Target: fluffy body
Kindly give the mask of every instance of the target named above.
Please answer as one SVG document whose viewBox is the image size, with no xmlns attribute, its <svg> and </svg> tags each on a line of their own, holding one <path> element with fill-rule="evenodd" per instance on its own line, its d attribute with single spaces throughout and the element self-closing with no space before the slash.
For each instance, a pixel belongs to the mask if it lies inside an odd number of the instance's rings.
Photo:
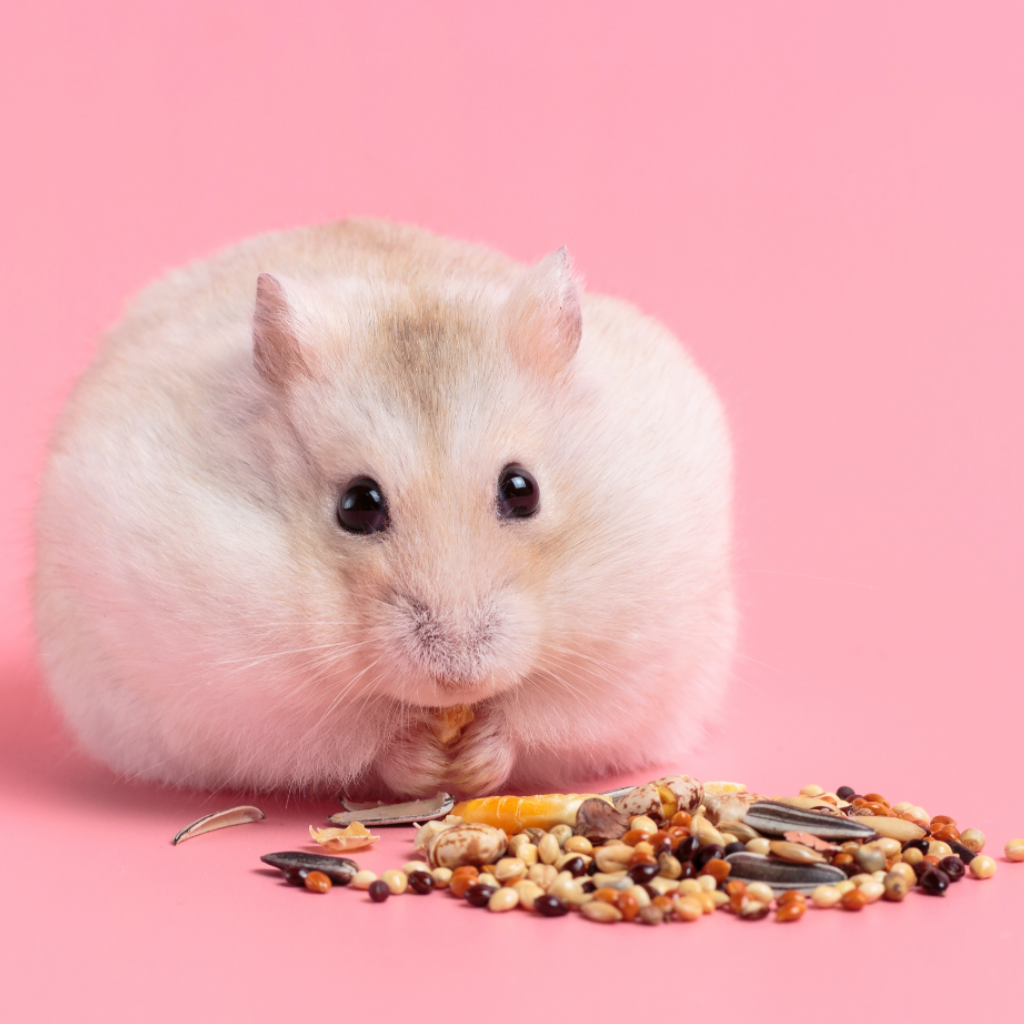
<svg viewBox="0 0 1024 1024">
<path fill-rule="evenodd" d="M 736 630 L 730 570 L 730 448 L 721 407 L 707 381 L 668 330 L 621 301 L 581 293 L 561 253 L 531 268 L 491 251 L 389 223 L 351 221 L 258 237 L 168 276 L 138 296 L 77 386 L 56 427 L 37 509 L 36 619 L 41 658 L 53 693 L 86 749 L 124 774 L 197 787 L 345 792 L 354 798 L 565 789 L 579 779 L 678 759 L 692 746 L 723 690 Z M 347 482 L 361 475 L 378 480 L 390 506 L 391 529 L 365 537 L 340 530 L 335 509 Z M 540 512 L 528 519 L 501 520 L 495 512 L 498 475 L 511 462 L 527 467 L 540 483 Z M 476 717 L 453 748 L 441 746 L 429 726 L 436 708 L 470 703 Z"/>
</svg>

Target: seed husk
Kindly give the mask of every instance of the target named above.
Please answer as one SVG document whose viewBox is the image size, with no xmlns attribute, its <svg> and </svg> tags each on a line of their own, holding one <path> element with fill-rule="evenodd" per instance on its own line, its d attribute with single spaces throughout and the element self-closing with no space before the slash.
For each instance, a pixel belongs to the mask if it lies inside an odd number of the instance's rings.
<svg viewBox="0 0 1024 1024">
<path fill-rule="evenodd" d="M 181 830 L 172 838 L 172 845 L 176 845 L 190 838 L 215 830 L 240 824 L 253 822 L 265 819 L 266 815 L 261 809 L 250 805 L 243 805 L 203 816 Z"/>
<path fill-rule="evenodd" d="M 329 817 L 330 822 L 339 826 L 346 826 L 356 821 L 368 826 L 383 826 L 419 823 L 444 818 L 451 812 L 455 804 L 454 798 L 446 793 L 438 793 L 435 797 L 386 805 L 378 803 L 355 803 L 340 799 L 344 810 Z"/>
<path fill-rule="evenodd" d="M 596 798 L 590 798 L 582 802 L 577 810 L 575 834 L 586 838 L 593 843 L 604 843 L 614 839 L 620 839 L 630 828 L 629 818 L 604 800 Z"/>
</svg>

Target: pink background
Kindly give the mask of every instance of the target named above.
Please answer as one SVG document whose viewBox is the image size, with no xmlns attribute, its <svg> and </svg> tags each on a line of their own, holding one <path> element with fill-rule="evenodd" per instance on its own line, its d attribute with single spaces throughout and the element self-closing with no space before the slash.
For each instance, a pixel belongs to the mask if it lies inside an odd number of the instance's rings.
<svg viewBox="0 0 1024 1024">
<path fill-rule="evenodd" d="M 477 913 L 444 897 L 394 899 L 381 908 L 343 889 L 321 899 L 285 888 L 256 871 L 260 852 L 295 847 L 329 807 L 267 800 L 268 821 L 169 846 L 172 833 L 225 800 L 131 784 L 78 757 L 38 689 L 28 617 L 29 516 L 48 429 L 64 395 L 127 296 L 165 269 L 261 230 L 364 213 L 407 220 L 534 258 L 566 242 L 593 289 L 628 296 L 682 336 L 719 386 L 732 416 L 738 452 L 738 567 L 746 626 L 726 718 L 705 749 L 680 768 L 705 778 L 737 778 L 766 793 L 851 783 L 984 828 L 995 851 L 1024 829 L 1020 774 L 1024 327 L 1024 17 L 1019 3 L 857 3 L 266 3 L 8 3 L 0 52 L 0 286 L 4 321 L 0 408 L 0 875 L 4 880 L 0 990 L 10 1020 L 344 1019 L 446 1021 L 484 1014 L 682 1014 L 716 1020 L 868 1017 L 965 1009 L 1005 1021 L 1020 962 L 1024 868 L 1002 863 L 991 883 L 964 881 L 943 900 L 917 896 L 856 915 L 820 911 L 789 928 L 717 918 L 655 930 Z M 361 858 L 378 869 L 406 859 L 404 831 Z"/>
</svg>

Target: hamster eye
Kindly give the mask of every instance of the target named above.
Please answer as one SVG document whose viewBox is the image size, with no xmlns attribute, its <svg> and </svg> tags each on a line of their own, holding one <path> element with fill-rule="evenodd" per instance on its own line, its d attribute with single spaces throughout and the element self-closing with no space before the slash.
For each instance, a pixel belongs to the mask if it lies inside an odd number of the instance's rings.
<svg viewBox="0 0 1024 1024">
<path fill-rule="evenodd" d="M 539 489 L 536 479 L 526 470 L 520 466 L 514 464 L 504 467 L 499 477 L 497 503 L 499 516 L 506 519 L 529 517 L 536 513 L 539 506 Z"/>
<path fill-rule="evenodd" d="M 371 478 L 361 477 L 352 481 L 342 495 L 337 508 L 337 518 L 342 528 L 350 533 L 369 534 L 386 530 L 391 523 L 386 501 L 378 483 Z"/>
</svg>

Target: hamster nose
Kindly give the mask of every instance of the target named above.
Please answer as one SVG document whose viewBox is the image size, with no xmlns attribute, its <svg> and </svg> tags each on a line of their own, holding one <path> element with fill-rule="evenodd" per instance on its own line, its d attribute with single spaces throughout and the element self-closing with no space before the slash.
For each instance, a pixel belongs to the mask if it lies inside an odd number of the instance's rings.
<svg viewBox="0 0 1024 1024">
<path fill-rule="evenodd" d="M 493 609 L 477 607 L 458 607 L 440 611 L 418 601 L 409 601 L 407 605 L 407 649 L 414 659 L 435 676 L 454 683 L 476 681 L 492 669 L 500 631 L 500 615 Z"/>
</svg>

